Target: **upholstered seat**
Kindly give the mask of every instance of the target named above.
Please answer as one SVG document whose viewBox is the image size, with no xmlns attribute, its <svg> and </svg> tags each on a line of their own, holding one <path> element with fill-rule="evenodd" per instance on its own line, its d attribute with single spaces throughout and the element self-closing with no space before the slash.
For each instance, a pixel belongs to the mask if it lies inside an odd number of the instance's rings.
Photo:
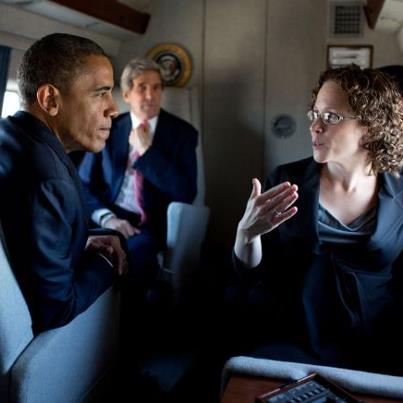
<svg viewBox="0 0 403 403">
<path fill-rule="evenodd" d="M 258 358 L 254 358 L 245 356 L 237 356 L 228 360 L 223 370 L 222 383 L 222 390 L 224 390 L 230 378 L 233 374 L 241 374 L 246 376 L 275 378 L 283 380 L 296 380 L 304 377 L 312 373 L 317 373 L 347 389 L 352 392 L 387 397 L 400 400 L 403 399 L 403 377 L 394 376 L 355 370 L 325 366 Z"/>
<path fill-rule="evenodd" d="M 163 108 L 189 122 L 199 131 L 199 141 L 196 149 L 197 165 L 197 195 L 193 203 L 189 204 L 177 202 L 171 203 L 168 209 L 167 249 L 164 261 L 164 270 L 172 275 L 172 281 L 176 291 L 180 293 L 181 287 L 184 287 L 185 279 L 191 277 L 192 272 L 199 264 L 202 243 L 204 239 L 207 227 L 209 216 L 209 208 L 204 204 L 205 200 L 205 187 L 204 168 L 202 146 L 202 134 L 200 128 L 200 113 L 198 93 L 196 88 L 182 88 L 168 87 L 163 91 L 162 104 Z"/>
<path fill-rule="evenodd" d="M 104 377 L 112 366 L 118 348 L 119 316 L 119 297 L 115 290 L 111 288 L 98 298 L 95 303 L 66 326 L 44 332 L 34 337 L 31 327 L 31 318 L 25 301 L 9 264 L 4 247 L 4 238 L 1 237 L 0 250 L 0 403 L 38 403 L 51 402 L 64 403 L 82 401 Z"/>
</svg>

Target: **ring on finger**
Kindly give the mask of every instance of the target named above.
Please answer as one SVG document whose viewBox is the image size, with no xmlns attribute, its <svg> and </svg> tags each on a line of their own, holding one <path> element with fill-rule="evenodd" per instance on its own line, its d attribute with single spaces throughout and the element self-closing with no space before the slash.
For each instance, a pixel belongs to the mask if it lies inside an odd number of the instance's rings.
<svg viewBox="0 0 403 403">
<path fill-rule="evenodd" d="M 277 210 L 276 208 L 274 211 L 274 216 L 276 217 L 282 214 L 282 212 Z"/>
</svg>

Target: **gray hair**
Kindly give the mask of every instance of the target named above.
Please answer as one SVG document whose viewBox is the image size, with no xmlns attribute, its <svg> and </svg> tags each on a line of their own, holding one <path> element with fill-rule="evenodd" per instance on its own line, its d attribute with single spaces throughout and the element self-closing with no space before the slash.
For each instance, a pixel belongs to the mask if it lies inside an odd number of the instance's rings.
<svg viewBox="0 0 403 403">
<path fill-rule="evenodd" d="M 133 86 L 133 80 L 148 71 L 154 71 L 158 73 L 160 77 L 162 85 L 163 81 L 162 70 L 159 64 L 152 60 L 147 58 L 142 57 L 138 57 L 131 60 L 125 67 L 122 73 L 120 81 L 120 86 L 122 91 L 130 91 Z"/>
<path fill-rule="evenodd" d="M 18 84 L 23 104 L 27 106 L 36 100 L 36 93 L 39 87 L 45 84 L 50 84 L 56 86 L 62 93 L 67 93 L 73 81 L 81 71 L 85 64 L 87 57 L 93 55 L 108 57 L 102 48 L 90 39 L 68 34 L 58 33 L 48 35 L 37 41 L 26 51 L 18 70 Z"/>
</svg>

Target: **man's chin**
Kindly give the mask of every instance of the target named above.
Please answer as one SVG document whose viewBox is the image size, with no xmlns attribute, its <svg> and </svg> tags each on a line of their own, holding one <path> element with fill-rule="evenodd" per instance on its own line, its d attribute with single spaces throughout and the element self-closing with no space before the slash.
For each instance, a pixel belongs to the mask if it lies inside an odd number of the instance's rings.
<svg viewBox="0 0 403 403">
<path fill-rule="evenodd" d="M 91 144 L 86 148 L 86 151 L 97 153 L 103 150 L 105 146 L 106 142 L 106 140 L 98 140 L 98 141 Z"/>
<path fill-rule="evenodd" d="M 106 142 L 104 141 L 102 142 L 95 147 L 95 148 L 92 152 L 96 153 L 102 151 L 104 148 L 106 144 Z"/>
<path fill-rule="evenodd" d="M 144 111 L 143 115 L 143 119 L 145 119 L 149 120 L 155 117 L 159 114 L 160 109 L 158 108 L 150 108 L 145 111 Z"/>
</svg>

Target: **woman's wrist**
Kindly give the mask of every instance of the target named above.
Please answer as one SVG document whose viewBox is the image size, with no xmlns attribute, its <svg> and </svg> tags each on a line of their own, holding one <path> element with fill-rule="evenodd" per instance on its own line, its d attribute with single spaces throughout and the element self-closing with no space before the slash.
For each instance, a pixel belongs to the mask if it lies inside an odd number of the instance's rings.
<svg viewBox="0 0 403 403">
<path fill-rule="evenodd" d="M 248 236 L 248 233 L 241 228 L 237 229 L 237 234 L 234 247 L 235 256 L 244 264 L 249 267 L 255 267 L 260 263 L 262 255 L 260 235 L 252 237 Z"/>
<path fill-rule="evenodd" d="M 246 245 L 250 245 L 259 237 L 257 236 L 253 236 L 249 231 L 238 226 L 236 235 L 236 239 L 238 240 L 240 244 Z"/>
</svg>

